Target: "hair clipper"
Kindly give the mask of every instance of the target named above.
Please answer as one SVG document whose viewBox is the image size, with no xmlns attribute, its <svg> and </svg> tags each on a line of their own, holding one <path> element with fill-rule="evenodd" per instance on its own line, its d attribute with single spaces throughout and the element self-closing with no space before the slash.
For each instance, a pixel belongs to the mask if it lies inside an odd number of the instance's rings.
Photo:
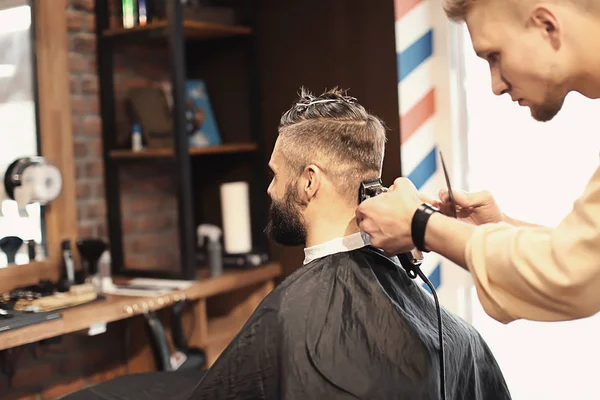
<svg viewBox="0 0 600 400">
<path fill-rule="evenodd" d="M 361 182 L 359 191 L 358 204 L 365 200 L 369 198 L 374 197 L 382 193 L 387 191 L 388 189 L 382 185 L 381 179 L 374 180 Z"/>
<path fill-rule="evenodd" d="M 415 249 L 411 252 L 396 255 L 409 276 L 414 279 L 418 276 L 417 271 L 421 264 L 423 258 L 422 254 L 419 250 Z M 361 182 L 358 197 L 358 204 L 367 199 L 388 191 L 388 190 L 385 186 L 384 187 L 380 178 Z"/>
</svg>

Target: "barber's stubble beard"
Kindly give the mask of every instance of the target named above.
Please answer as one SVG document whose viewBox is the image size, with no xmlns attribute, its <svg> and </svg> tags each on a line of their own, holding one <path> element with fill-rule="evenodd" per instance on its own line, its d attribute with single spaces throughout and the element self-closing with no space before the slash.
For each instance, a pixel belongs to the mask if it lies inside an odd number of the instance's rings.
<svg viewBox="0 0 600 400">
<path fill-rule="evenodd" d="M 553 90 L 548 86 L 546 100 L 540 105 L 532 105 L 530 108 L 531 115 L 536 121 L 543 122 L 547 122 L 551 120 L 559 113 L 563 106 L 565 100 L 566 94 L 558 93 L 558 90 Z"/>
<path fill-rule="evenodd" d="M 552 103 L 552 104 L 548 103 L 538 106 L 531 106 L 530 109 L 532 117 L 537 121 L 542 122 L 547 122 L 553 119 L 558 113 L 562 107 L 562 102 L 559 104 Z"/>
<path fill-rule="evenodd" d="M 298 209 L 301 203 L 297 193 L 296 188 L 292 186 L 288 190 L 283 200 L 273 200 L 269 210 L 269 221 L 265 230 L 268 237 L 272 239 L 277 243 L 284 246 L 305 246 L 307 233 L 305 224 L 302 215 Z"/>
</svg>

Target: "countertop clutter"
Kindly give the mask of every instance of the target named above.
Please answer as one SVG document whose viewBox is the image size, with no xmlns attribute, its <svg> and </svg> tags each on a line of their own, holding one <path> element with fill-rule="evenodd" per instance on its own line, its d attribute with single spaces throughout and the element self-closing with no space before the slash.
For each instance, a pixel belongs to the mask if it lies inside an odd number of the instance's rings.
<svg viewBox="0 0 600 400">
<path fill-rule="evenodd" d="M 45 312 L 59 310 L 88 303 L 98 299 L 98 294 L 92 284 L 87 283 L 85 284 L 75 285 L 70 287 L 68 292 L 57 292 L 49 296 L 25 298 L 18 299 L 14 304 L 13 311 Z"/>
<path fill-rule="evenodd" d="M 221 276 L 211 277 L 208 270 L 200 270 L 197 280 L 183 290 L 175 290 L 155 296 L 144 297 L 103 294 L 93 302 L 73 307 L 73 299 L 80 299 L 84 296 L 90 296 L 91 292 L 86 290 L 84 285 L 73 285 L 75 292 L 72 296 L 63 293 L 58 297 L 62 299 L 72 297 L 71 302 L 67 301 L 68 308 L 38 314 L 55 316 L 49 319 L 43 319 L 37 323 L 0 333 L 0 350 L 35 342 L 73 332 L 84 331 L 97 324 L 108 323 L 136 316 L 152 310 L 159 310 L 171 306 L 178 301 L 185 299 L 193 305 L 193 313 L 198 323 L 190 341 L 206 351 L 209 365 L 213 362 L 228 342 L 232 339 L 265 296 L 275 287 L 274 279 L 281 274 L 281 266 L 275 262 L 252 269 L 227 269 Z M 42 298 L 47 306 L 55 306 L 59 300 L 46 298 Z M 115 284 L 124 284 L 132 278 L 114 277 Z M 218 297 L 218 307 L 212 307 L 211 299 L 227 293 L 227 296 Z M 231 307 L 224 306 L 231 298 Z"/>
</svg>

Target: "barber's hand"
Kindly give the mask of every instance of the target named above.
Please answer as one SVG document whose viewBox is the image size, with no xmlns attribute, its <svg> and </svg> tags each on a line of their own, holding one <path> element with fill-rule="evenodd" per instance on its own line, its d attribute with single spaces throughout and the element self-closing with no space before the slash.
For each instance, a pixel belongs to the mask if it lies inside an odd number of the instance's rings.
<svg viewBox="0 0 600 400">
<path fill-rule="evenodd" d="M 470 193 L 463 191 L 453 190 L 454 196 L 457 207 L 457 218 L 466 222 L 476 225 L 495 222 L 500 222 L 504 220 L 504 216 L 493 197 L 489 192 L 485 191 Z M 433 205 L 437 206 L 445 215 L 452 216 L 452 207 L 448 190 L 444 189 L 439 191 L 439 202 Z"/>
<path fill-rule="evenodd" d="M 373 246 L 382 249 L 389 255 L 394 255 L 410 251 L 415 247 L 411 235 L 411 227 L 412 217 L 419 205 L 423 203 L 414 184 L 408 178 L 398 178 L 386 192 L 362 202 L 356 210 L 356 216 L 360 229 L 370 235 L 370 241 Z"/>
</svg>

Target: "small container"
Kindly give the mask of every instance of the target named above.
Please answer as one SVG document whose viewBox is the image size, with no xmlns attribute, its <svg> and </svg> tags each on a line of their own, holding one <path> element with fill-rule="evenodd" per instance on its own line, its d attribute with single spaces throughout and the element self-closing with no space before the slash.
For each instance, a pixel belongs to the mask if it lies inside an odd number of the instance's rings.
<svg viewBox="0 0 600 400">
<path fill-rule="evenodd" d="M 122 0 L 122 17 L 123 15 L 122 23 L 124 28 L 133 28 L 136 23 L 136 9 L 135 0 Z"/>
<path fill-rule="evenodd" d="M 209 266 L 212 276 L 219 276 L 223 274 L 223 266 L 222 251 L 222 247 L 219 241 L 209 241 L 207 245 L 208 258 L 209 262 Z"/>
<path fill-rule="evenodd" d="M 223 274 L 223 261 L 222 246 L 220 240 L 222 233 L 222 231 L 217 225 L 203 224 L 198 227 L 197 231 L 199 246 L 204 246 L 204 238 L 207 238 L 206 249 L 209 267 L 212 276 L 219 276 Z"/>
<path fill-rule="evenodd" d="M 110 289 L 112 285 L 111 270 L 111 257 L 110 253 L 107 249 L 102 255 L 99 260 L 99 266 L 98 273 L 96 277 L 96 288 L 98 292 L 102 293 Z"/>
<path fill-rule="evenodd" d="M 139 0 L 138 2 L 139 26 L 143 26 L 147 25 L 148 19 L 147 11 L 146 0 Z"/>
<path fill-rule="evenodd" d="M 142 133 L 140 124 L 134 124 L 132 128 L 132 150 L 136 152 L 139 151 L 143 150 Z"/>
</svg>

